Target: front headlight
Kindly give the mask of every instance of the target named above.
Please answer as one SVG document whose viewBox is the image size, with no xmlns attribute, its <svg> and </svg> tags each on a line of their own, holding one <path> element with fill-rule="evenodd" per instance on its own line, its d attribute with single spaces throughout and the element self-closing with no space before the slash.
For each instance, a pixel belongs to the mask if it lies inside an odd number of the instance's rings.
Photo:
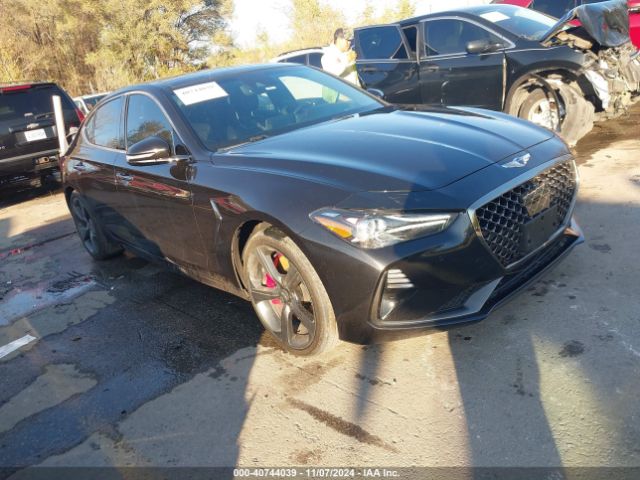
<svg viewBox="0 0 640 480">
<path fill-rule="evenodd" d="M 439 213 L 435 214 L 415 213 L 398 213 L 346 210 L 328 208 L 316 211 L 310 214 L 310 218 L 344 240 L 366 249 L 380 248 L 417 238 L 432 235 L 443 231 L 449 227 L 458 213 Z"/>
</svg>

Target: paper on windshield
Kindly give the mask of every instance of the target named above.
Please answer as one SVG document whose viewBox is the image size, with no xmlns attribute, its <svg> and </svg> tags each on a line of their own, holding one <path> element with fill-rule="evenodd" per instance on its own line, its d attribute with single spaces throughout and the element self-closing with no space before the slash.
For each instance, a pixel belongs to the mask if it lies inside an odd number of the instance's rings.
<svg viewBox="0 0 640 480">
<path fill-rule="evenodd" d="M 215 99 L 227 97 L 228 93 L 216 82 L 209 82 L 207 83 L 200 84 L 174 90 L 174 92 L 182 102 L 183 104 L 187 106 Z"/>
<path fill-rule="evenodd" d="M 487 12 L 483 14 L 479 15 L 483 18 L 493 23 L 497 23 L 506 20 L 510 19 L 509 18 L 508 16 L 500 12 L 496 11 L 491 11 L 493 12 Z"/>
</svg>

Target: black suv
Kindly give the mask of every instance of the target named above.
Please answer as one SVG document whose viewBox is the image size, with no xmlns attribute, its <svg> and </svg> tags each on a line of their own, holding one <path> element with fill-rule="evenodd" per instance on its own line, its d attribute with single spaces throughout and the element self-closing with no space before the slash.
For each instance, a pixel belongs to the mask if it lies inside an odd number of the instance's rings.
<svg viewBox="0 0 640 480">
<path fill-rule="evenodd" d="M 0 85 L 0 187 L 10 184 L 28 184 L 37 186 L 43 178 L 56 172 L 58 167 L 58 139 L 53 111 L 52 95 L 61 96 L 66 129 L 78 128 L 83 118 L 82 113 L 78 111 L 68 94 L 54 83 L 29 83 L 25 84 Z"/>
</svg>

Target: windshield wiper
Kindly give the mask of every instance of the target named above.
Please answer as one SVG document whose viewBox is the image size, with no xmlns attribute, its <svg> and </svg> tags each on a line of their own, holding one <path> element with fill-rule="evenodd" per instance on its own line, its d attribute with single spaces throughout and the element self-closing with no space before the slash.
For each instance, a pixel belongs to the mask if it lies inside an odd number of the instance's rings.
<svg viewBox="0 0 640 480">
<path fill-rule="evenodd" d="M 389 113 L 398 110 L 398 109 L 399 108 L 394 105 L 386 105 L 366 112 L 360 113 L 360 116 L 366 116 L 376 114 L 385 113 Z"/>
</svg>

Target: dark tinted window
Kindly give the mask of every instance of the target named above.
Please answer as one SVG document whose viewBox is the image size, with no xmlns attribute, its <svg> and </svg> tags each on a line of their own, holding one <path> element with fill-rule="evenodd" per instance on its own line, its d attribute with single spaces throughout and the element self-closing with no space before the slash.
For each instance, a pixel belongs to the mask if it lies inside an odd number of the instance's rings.
<svg viewBox="0 0 640 480">
<path fill-rule="evenodd" d="M 173 129 L 162 111 L 155 101 L 145 95 L 130 95 L 127 111 L 127 129 L 126 138 L 128 147 L 147 138 L 153 136 L 157 136 L 162 138 L 167 141 L 173 150 L 174 145 L 173 136 Z"/>
<path fill-rule="evenodd" d="M 323 55 L 322 53 L 312 53 L 308 55 L 309 61 L 308 59 L 309 65 L 319 68 L 322 68 L 321 60 Z"/>
<path fill-rule="evenodd" d="M 401 34 L 398 28 L 394 26 L 381 26 L 383 27 L 368 28 L 357 32 L 357 39 L 356 45 L 359 59 L 408 59 L 407 53 L 402 40 Z"/>
<path fill-rule="evenodd" d="M 568 11 L 575 8 L 575 0 L 535 0 L 533 6 L 534 9 L 554 17 L 561 17 Z"/>
<path fill-rule="evenodd" d="M 123 103 L 122 96 L 107 103 L 96 110 L 87 123 L 85 127 L 85 133 L 88 140 L 93 144 L 105 147 L 117 149 L 124 149 L 121 133 L 121 129 L 122 107 Z"/>
<path fill-rule="evenodd" d="M 75 105 L 63 94 L 59 88 L 54 85 L 47 85 L 43 86 L 35 86 L 30 88 L 7 91 L 0 94 L 0 133 L 8 133 L 10 127 L 17 127 L 37 121 L 35 120 L 53 119 L 53 113 L 52 96 L 57 95 L 61 96 L 64 115 L 67 125 L 73 125 L 77 126 L 79 123 L 75 110 Z"/>
<path fill-rule="evenodd" d="M 470 22 L 453 19 L 431 20 L 425 23 L 426 32 L 425 37 L 427 52 L 428 55 L 441 55 L 465 53 L 467 44 L 472 41 L 481 40 L 488 40 L 494 42 L 501 42 L 500 38 L 492 34 L 483 28 Z"/>
<path fill-rule="evenodd" d="M 291 63 L 306 64 L 306 55 L 297 55 L 299 56 L 290 57 L 282 60 L 282 62 Z"/>
<path fill-rule="evenodd" d="M 418 30 L 416 26 L 410 26 L 412 27 L 407 27 L 402 30 L 404 34 L 410 49 L 411 53 L 415 56 L 417 49 L 417 34 Z"/>
</svg>

